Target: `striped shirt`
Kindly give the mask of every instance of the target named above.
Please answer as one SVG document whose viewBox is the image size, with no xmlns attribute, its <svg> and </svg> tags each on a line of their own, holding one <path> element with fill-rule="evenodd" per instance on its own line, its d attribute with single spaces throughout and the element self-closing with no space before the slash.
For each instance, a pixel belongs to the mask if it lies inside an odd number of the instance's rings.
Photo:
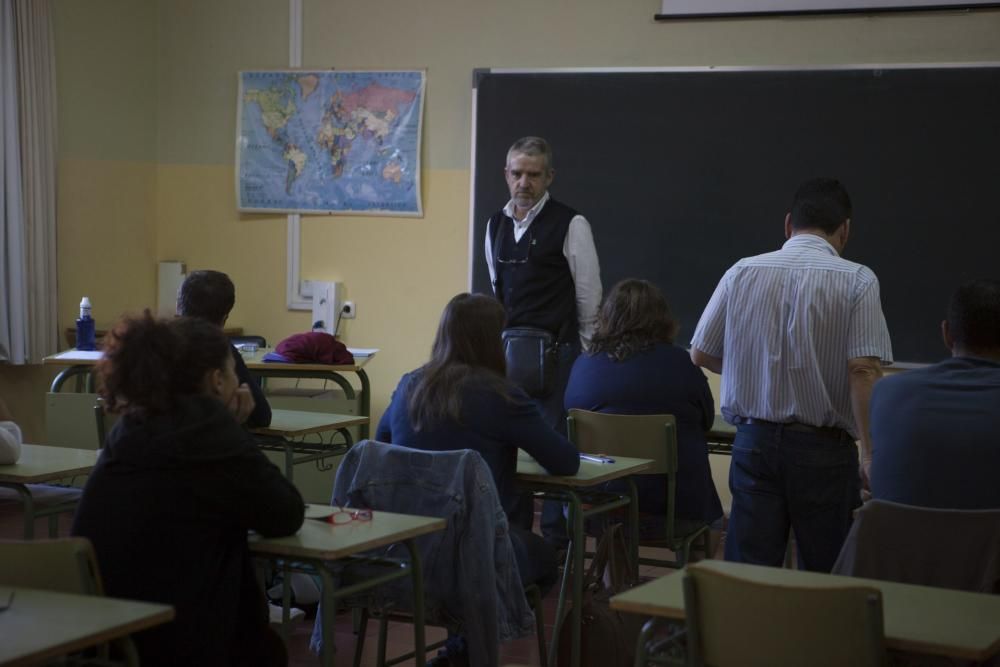
<svg viewBox="0 0 1000 667">
<path fill-rule="evenodd" d="M 891 342 L 881 307 L 878 279 L 868 267 L 842 259 L 828 242 L 815 234 L 799 233 L 787 241 L 780 250 L 740 260 L 726 272 L 701 316 L 691 345 L 709 355 L 722 358 L 721 409 L 726 421 L 737 424 L 740 417 L 843 428 L 857 437 L 850 400 L 848 359 L 874 356 L 886 364 L 892 364 Z"/>
</svg>

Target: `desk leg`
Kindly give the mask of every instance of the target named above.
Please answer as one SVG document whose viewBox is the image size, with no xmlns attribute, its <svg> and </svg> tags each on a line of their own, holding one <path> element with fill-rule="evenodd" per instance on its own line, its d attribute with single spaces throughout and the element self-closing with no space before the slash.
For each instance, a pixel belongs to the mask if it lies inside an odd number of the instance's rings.
<svg viewBox="0 0 1000 667">
<path fill-rule="evenodd" d="M 294 443 L 286 438 L 284 442 L 285 464 L 285 474 L 286 478 L 289 482 L 293 482 L 294 458 Z"/>
<path fill-rule="evenodd" d="M 628 477 L 629 497 L 628 515 L 629 519 L 629 537 L 632 562 L 632 573 L 634 582 L 638 583 L 639 579 L 639 545 L 640 541 L 639 530 L 639 514 L 637 486 L 633 475 Z"/>
<path fill-rule="evenodd" d="M 358 369 L 357 374 L 361 383 L 361 400 L 360 411 L 362 416 L 371 417 L 371 394 L 370 381 L 364 369 Z M 364 424 L 359 427 L 359 433 L 361 441 L 370 437 L 370 424 Z"/>
<path fill-rule="evenodd" d="M 322 583 L 321 595 L 322 617 L 322 625 L 321 630 L 323 643 L 320 658 L 320 664 L 324 667 L 334 667 L 335 646 L 334 639 L 335 634 L 334 629 L 336 618 L 337 603 L 335 593 L 335 583 L 334 578 L 327 568 L 321 565 L 317 569 L 321 577 Z"/>
<path fill-rule="evenodd" d="M 413 614 L 415 663 L 417 667 L 425 667 L 426 659 L 424 607 L 424 597 L 422 567 L 419 554 L 414 540 L 410 539 L 404 542 L 410 554 L 410 567 L 413 586 Z"/>
<path fill-rule="evenodd" d="M 571 667 L 579 667 L 581 662 L 581 639 L 585 544 L 583 511 L 579 495 L 566 489 L 565 493 L 569 506 L 570 542 L 566 565 L 563 575 L 549 655 L 549 667 L 554 667 L 557 663 L 559 637 L 561 633 L 565 608 L 565 593 L 568 577 L 573 577 L 569 583 L 572 587 L 571 592 L 571 606 L 569 622 L 571 623 Z"/>
<path fill-rule="evenodd" d="M 26 485 L 13 483 L 0 483 L 0 487 L 12 488 L 21 498 L 24 515 L 23 522 L 23 536 L 25 540 L 32 540 L 34 537 L 35 515 L 35 508 L 33 496 Z"/>
</svg>

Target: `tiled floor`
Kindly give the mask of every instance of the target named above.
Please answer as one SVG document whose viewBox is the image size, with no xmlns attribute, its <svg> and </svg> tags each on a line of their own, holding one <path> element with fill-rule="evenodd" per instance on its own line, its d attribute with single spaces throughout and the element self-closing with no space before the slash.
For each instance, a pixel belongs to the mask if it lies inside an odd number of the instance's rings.
<svg viewBox="0 0 1000 667">
<path fill-rule="evenodd" d="M 289 639 L 289 667 L 315 667 L 318 663 L 318 658 L 310 652 L 308 646 L 313 624 L 313 614 L 308 614 L 306 618 L 293 624 Z M 501 664 L 540 665 L 537 644 L 534 635 L 501 645 Z M 343 613 L 338 616 L 336 624 L 336 643 L 340 665 L 349 664 L 356 642 L 350 613 Z M 412 625 L 391 622 L 387 646 L 388 656 L 399 655 L 412 650 Z M 8 505 L 0 505 L 0 539 L 20 539 L 22 534 L 21 514 Z M 376 664 L 377 638 L 378 626 L 375 622 L 369 624 L 361 665 L 368 667 Z M 558 593 L 554 588 L 543 602 L 547 638 L 551 639 Z M 654 578 L 675 571 L 643 565 L 639 574 L 645 578 Z M 444 638 L 445 631 L 439 628 L 427 628 L 427 643 Z M 39 520 L 36 526 L 36 536 L 45 538 L 48 534 L 47 520 Z M 70 520 L 67 514 L 60 519 L 60 535 L 69 535 Z M 666 551 L 643 548 L 643 555 L 658 557 L 669 555 Z M 721 545 L 716 537 L 712 544 L 717 544 L 716 557 L 721 557 Z M 413 665 L 413 660 L 402 664 Z"/>
</svg>

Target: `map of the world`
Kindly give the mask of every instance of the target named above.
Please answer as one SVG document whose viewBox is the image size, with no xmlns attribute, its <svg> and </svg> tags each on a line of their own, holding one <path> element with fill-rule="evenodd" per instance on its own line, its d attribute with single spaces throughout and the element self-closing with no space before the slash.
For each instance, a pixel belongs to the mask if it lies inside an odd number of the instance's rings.
<svg viewBox="0 0 1000 667">
<path fill-rule="evenodd" d="M 422 215 L 419 161 L 425 76 L 424 71 L 389 71 L 383 72 L 290 70 L 240 72 L 237 135 L 237 205 L 240 211 Z"/>
</svg>

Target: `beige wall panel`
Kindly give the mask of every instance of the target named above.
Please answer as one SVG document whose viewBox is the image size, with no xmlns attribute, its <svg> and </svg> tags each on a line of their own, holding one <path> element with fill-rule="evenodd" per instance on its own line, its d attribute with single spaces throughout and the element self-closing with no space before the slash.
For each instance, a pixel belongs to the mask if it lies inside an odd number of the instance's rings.
<svg viewBox="0 0 1000 667">
<path fill-rule="evenodd" d="M 19 424 L 25 442 L 36 444 L 46 444 L 45 411 L 46 393 L 58 369 L 37 364 L 16 366 L 0 365 L 0 394 L 7 405 L 15 422 Z"/>
<path fill-rule="evenodd" d="M 61 159 L 58 168 L 58 187 L 59 319 L 61 327 L 73 326 L 79 314 L 79 303 L 82 296 L 89 296 L 93 305 L 93 315 L 99 328 L 110 326 L 122 313 L 140 311 L 147 306 L 155 309 L 156 287 L 156 269 L 154 203 L 156 168 L 154 163 Z"/>
<path fill-rule="evenodd" d="M 54 24 L 57 62 L 58 135 L 60 156 L 90 159 L 151 160 L 155 158 L 157 114 L 156 103 L 157 73 L 155 59 L 156 29 L 154 0 L 55 0 Z"/>
<path fill-rule="evenodd" d="M 280 69 L 288 66 L 288 30 L 289 4 L 287 0 L 163 0 L 158 3 L 158 98 L 158 156 L 161 163 L 232 163 L 234 159 L 237 88 L 237 71 L 251 69 Z"/>
</svg>

